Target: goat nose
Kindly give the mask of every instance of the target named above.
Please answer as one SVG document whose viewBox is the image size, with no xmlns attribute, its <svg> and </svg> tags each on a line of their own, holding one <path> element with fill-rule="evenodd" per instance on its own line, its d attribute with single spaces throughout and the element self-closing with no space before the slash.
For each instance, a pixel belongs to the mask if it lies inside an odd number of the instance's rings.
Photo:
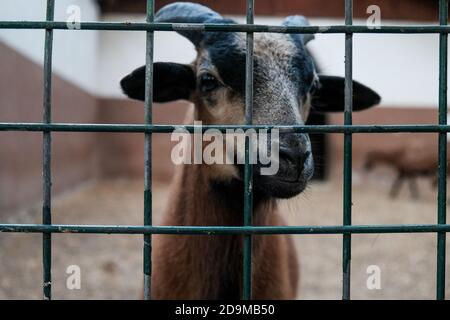
<svg viewBox="0 0 450 320">
<path fill-rule="evenodd" d="M 288 162 L 292 165 L 296 167 L 300 170 L 300 173 L 303 169 L 304 165 L 306 161 L 310 155 L 310 151 L 303 151 L 298 149 L 300 148 L 280 148 L 279 155 L 280 159 L 282 159 Z"/>
<path fill-rule="evenodd" d="M 305 163 L 309 157 L 311 153 L 310 151 L 305 151 L 307 152 L 304 152 L 300 158 L 299 163 L 299 167 L 303 169 L 305 164 Z"/>
</svg>

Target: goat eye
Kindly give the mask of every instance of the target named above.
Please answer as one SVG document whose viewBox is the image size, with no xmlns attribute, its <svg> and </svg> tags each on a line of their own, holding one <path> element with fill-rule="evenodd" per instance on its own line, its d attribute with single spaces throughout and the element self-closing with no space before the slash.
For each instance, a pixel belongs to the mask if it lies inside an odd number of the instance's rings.
<svg viewBox="0 0 450 320">
<path fill-rule="evenodd" d="M 219 85 L 219 83 L 217 79 L 212 75 L 208 73 L 205 73 L 201 75 L 199 79 L 199 88 L 201 92 L 206 93 L 212 91 L 218 87 Z"/>
</svg>

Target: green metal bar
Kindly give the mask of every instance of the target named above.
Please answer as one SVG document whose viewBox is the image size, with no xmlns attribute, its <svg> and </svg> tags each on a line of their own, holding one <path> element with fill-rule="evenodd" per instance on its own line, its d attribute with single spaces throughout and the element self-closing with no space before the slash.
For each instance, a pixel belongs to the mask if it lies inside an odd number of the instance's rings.
<svg viewBox="0 0 450 320">
<path fill-rule="evenodd" d="M 188 132 L 192 133 L 197 130 L 203 132 L 209 129 L 216 129 L 224 133 L 228 130 L 239 129 L 247 130 L 252 128 L 256 130 L 269 130 L 278 129 L 281 134 L 286 133 L 310 133 L 314 134 L 331 133 L 351 133 L 355 134 L 366 133 L 445 133 L 450 132 L 450 125 L 307 125 L 309 126 L 301 125 L 205 125 L 201 126 L 191 125 L 155 125 L 133 124 L 82 124 L 60 123 L 44 124 L 46 123 L 0 123 L 0 131 L 21 131 L 40 132 L 44 131 L 61 132 L 111 132 L 134 133 L 171 133 L 178 129 L 184 129 Z"/>
<path fill-rule="evenodd" d="M 250 162 L 250 157 L 252 145 L 250 140 L 251 138 L 247 135 L 245 139 L 245 156 L 244 189 L 244 226 L 252 226 L 253 204 L 253 167 Z M 245 102 L 245 119 L 246 125 L 252 125 L 253 120 L 253 37 L 253 33 L 247 33 L 246 44 L 246 79 Z M 251 235 L 244 235 L 243 250 L 243 300 L 250 300 L 252 296 L 252 239 Z M 254 0 L 247 0 L 247 24 L 252 25 L 254 22 Z"/>
<path fill-rule="evenodd" d="M 447 133 L 439 133 L 439 148 L 438 189 L 438 216 L 437 218 L 438 224 L 446 224 L 446 209 L 447 201 L 446 196 L 447 192 L 446 188 L 447 176 Z M 447 125 L 447 70 L 448 34 L 440 34 L 440 41 L 439 66 L 439 125 Z M 441 232 L 437 234 L 437 259 L 436 296 L 438 300 L 445 300 L 446 242 L 446 233 Z M 440 25 L 447 25 L 448 15 L 448 0 L 439 0 L 439 7 Z"/>
<path fill-rule="evenodd" d="M 51 225 L 51 187 L 52 183 L 51 170 L 51 131 L 43 131 L 43 199 L 42 220 L 44 225 Z M 51 123 L 52 118 L 51 114 L 52 74 L 52 60 L 53 38 L 53 30 L 46 29 L 45 34 L 44 71 L 43 106 L 43 123 Z M 51 233 L 43 233 L 43 299 L 47 300 L 51 300 L 51 248 Z M 54 20 L 54 11 L 55 5 L 54 0 L 47 0 L 47 7 L 46 18 L 48 22 Z"/>
<path fill-rule="evenodd" d="M 352 203 L 352 133 L 344 133 L 344 160 L 343 183 L 343 226 L 351 225 Z M 353 93 L 352 68 L 353 58 L 352 54 L 353 48 L 353 34 L 346 32 L 345 39 L 345 100 L 344 125 L 352 125 Z M 343 272 L 343 291 L 342 296 L 344 300 L 350 300 L 351 276 L 351 235 L 346 233 L 343 237 L 343 258 L 342 262 Z M 345 25 L 352 25 L 353 21 L 353 0 L 345 0 Z"/>
<path fill-rule="evenodd" d="M 450 232 L 450 224 L 430 224 L 398 225 L 375 225 L 321 226 L 267 226 L 263 227 L 247 226 L 236 227 L 214 226 L 140 226 L 114 225 L 58 225 L 54 224 L 50 225 L 38 224 L 0 224 L 0 232 L 11 233 L 59 233 L 82 234 L 164 234 L 191 235 L 214 235 L 251 234 L 255 235 L 286 234 L 308 235 L 315 234 L 366 234 L 397 233 L 423 233 Z"/>
<path fill-rule="evenodd" d="M 145 132 L 144 141 L 144 226 L 152 226 L 152 132 Z M 146 62 L 145 85 L 145 101 L 144 105 L 145 113 L 145 125 L 152 125 L 153 81 L 153 57 L 154 35 L 154 31 L 147 31 L 146 36 Z M 143 268 L 144 276 L 144 299 L 149 300 L 151 299 L 151 286 L 152 260 L 151 256 L 152 252 L 152 238 L 150 234 L 146 234 L 144 237 L 143 260 L 144 264 Z M 147 22 L 149 23 L 153 22 L 154 16 L 154 0 L 147 0 Z"/>
<path fill-rule="evenodd" d="M 98 30 L 121 31 L 157 31 L 198 30 L 208 32 L 242 32 L 265 33 L 301 33 L 305 34 L 324 33 L 365 33 L 384 34 L 388 33 L 409 34 L 442 33 L 450 33 L 450 26 L 428 25 L 422 25 L 408 26 L 402 25 L 382 26 L 378 29 L 370 29 L 365 25 L 340 25 L 318 26 L 291 26 L 234 24 L 204 24 L 170 23 L 143 23 L 121 22 L 80 22 L 80 29 L 70 30 L 75 32 L 81 30 Z M 52 29 L 69 30 L 66 21 L 0 21 L 0 29 Z"/>
</svg>

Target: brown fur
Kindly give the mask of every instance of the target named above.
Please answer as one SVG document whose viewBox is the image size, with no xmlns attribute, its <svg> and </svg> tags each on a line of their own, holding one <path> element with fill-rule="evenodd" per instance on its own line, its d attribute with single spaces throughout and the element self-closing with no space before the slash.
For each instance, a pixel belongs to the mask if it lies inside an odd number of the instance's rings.
<svg viewBox="0 0 450 320">
<path fill-rule="evenodd" d="M 242 236 L 237 235 L 215 236 L 185 236 L 161 235 L 155 237 L 153 283 L 153 297 L 159 299 L 203 299 L 238 298 L 241 291 L 242 273 Z M 203 165 L 184 165 L 179 171 L 170 197 L 172 200 L 165 215 L 163 225 L 212 226 L 238 226 L 243 224 L 242 198 L 236 193 L 236 199 L 229 199 L 212 189 L 208 176 Z M 253 297 L 257 299 L 293 299 L 296 294 L 298 279 L 298 267 L 291 237 L 286 235 L 254 236 L 253 255 Z M 282 225 L 283 222 L 277 211 L 275 200 L 270 200 L 259 205 L 254 211 L 254 225 Z"/>
<path fill-rule="evenodd" d="M 239 235 L 202 236 L 180 235 L 155 235 L 152 293 L 154 299 L 217 299 L 224 298 L 239 299 L 242 289 L 242 249 L 243 237 Z M 169 205 L 165 213 L 163 225 L 172 226 L 243 226 L 243 191 L 234 189 L 234 185 L 228 185 L 231 176 L 224 174 L 232 169 L 233 165 L 218 165 L 210 166 L 203 164 L 199 165 L 183 165 L 178 168 L 171 192 Z M 298 264 L 294 244 L 290 235 L 261 235 L 253 237 L 253 299 L 293 299 L 296 295 L 298 283 Z M 257 199 L 255 202 L 253 224 L 257 226 L 275 226 L 285 224 L 278 213 L 276 199 Z M 213 181 L 221 181 L 225 184 L 219 191 L 214 188 Z"/>
</svg>

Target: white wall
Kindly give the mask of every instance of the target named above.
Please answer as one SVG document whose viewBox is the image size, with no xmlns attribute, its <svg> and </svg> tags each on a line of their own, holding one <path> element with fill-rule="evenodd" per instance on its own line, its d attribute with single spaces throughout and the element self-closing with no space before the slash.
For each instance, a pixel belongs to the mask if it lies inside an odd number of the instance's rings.
<svg viewBox="0 0 450 320">
<path fill-rule="evenodd" d="M 136 68 L 142 66 L 145 62 L 146 32 L 133 32 L 111 31 L 102 33 L 100 38 L 99 71 L 100 80 L 98 84 L 98 92 L 101 96 L 108 97 L 124 98 L 124 95 L 120 92 L 119 82 L 121 78 Z M 154 43 L 154 61 L 172 61 L 182 63 L 189 63 L 193 61 L 196 55 L 194 47 L 188 40 L 174 32 L 155 32 Z M 103 20 L 114 21 L 144 22 L 146 17 L 140 14 L 135 16 L 106 16 Z"/>
<path fill-rule="evenodd" d="M 53 55 L 53 69 L 55 73 L 93 94 L 97 93 L 97 76 L 99 37 L 99 31 L 70 31 L 56 30 L 54 34 Z M 14 30 L 0 29 L 0 40 L 39 64 L 43 64 L 44 48 L 44 30 Z M 0 0 L 0 20 L 46 20 L 46 0 Z M 66 21 L 70 14 L 66 12 L 69 6 L 76 5 L 80 7 L 82 21 L 94 21 L 99 20 L 99 10 L 95 0 L 56 0 L 55 5 L 55 21 Z"/>
<path fill-rule="evenodd" d="M 354 78 L 372 87 L 383 96 L 383 106 L 416 107 L 435 107 L 438 102 L 438 70 L 439 44 L 438 35 L 415 35 L 355 34 L 354 39 Z M 118 81 L 126 74 L 133 69 L 144 64 L 145 42 L 145 33 L 139 33 L 133 34 L 120 32 L 102 33 L 100 51 L 101 55 L 99 93 L 104 96 L 124 97 L 118 88 Z M 335 75 L 344 75 L 344 34 L 317 34 L 315 40 L 308 45 L 317 58 L 324 73 Z M 195 51 L 192 45 L 182 37 L 172 32 L 156 32 L 155 39 L 155 61 L 171 61 L 183 63 L 190 63 L 195 58 Z M 115 16 L 105 16 L 104 19 L 114 21 L 144 21 L 144 16 Z M 318 25 L 329 25 L 342 24 L 343 20 L 333 19 L 311 19 L 311 24 Z M 256 18 L 255 23 L 276 25 L 281 23 L 282 18 Z M 405 22 L 390 22 L 383 22 L 389 24 L 400 24 Z M 233 17 L 243 22 L 244 18 L 240 17 Z M 365 23 L 356 19 L 355 24 Z"/>
<path fill-rule="evenodd" d="M 435 107 L 438 102 L 438 35 L 420 35 L 354 34 L 354 78 L 372 87 L 382 95 L 384 106 L 415 107 Z M 106 97 L 124 98 L 119 87 L 119 82 L 122 77 L 135 68 L 144 64 L 145 46 L 145 32 L 103 31 L 55 31 L 54 56 L 54 68 L 55 72 L 91 93 Z M 334 34 L 317 34 L 315 40 L 308 45 L 316 56 L 325 74 L 344 75 L 344 35 Z M 188 63 L 194 59 L 195 51 L 190 42 L 173 32 L 155 32 L 155 61 L 170 61 Z M 0 30 L 0 40 L 15 48 L 33 60 L 42 63 L 44 30 Z M 0 20 L 45 20 L 45 0 L 0 0 Z M 70 4 L 80 5 L 82 21 L 95 21 L 101 19 L 107 21 L 145 21 L 144 15 L 109 15 L 99 18 L 99 11 L 94 0 L 57 0 L 55 19 L 65 21 L 69 15 L 65 11 Z M 311 19 L 311 24 L 318 25 L 343 24 L 341 19 Z M 281 18 L 256 17 L 256 23 L 280 25 Z M 383 21 L 384 24 L 405 24 L 405 22 Z M 361 24 L 365 21 L 356 20 L 354 24 Z M 233 17 L 243 22 L 243 17 Z"/>
<path fill-rule="evenodd" d="M 354 42 L 353 55 L 354 59 L 353 70 L 354 79 L 369 85 L 381 94 L 383 100 L 381 105 L 392 106 L 419 107 L 435 107 L 438 103 L 439 53 L 439 35 L 361 34 L 354 34 Z M 345 50 L 344 35 L 331 35 L 319 34 L 309 45 L 313 53 L 317 56 L 324 73 L 339 75 L 344 75 L 344 54 Z M 311 22 L 318 24 L 335 24 L 339 21 L 320 20 Z M 389 22 L 389 24 L 399 24 L 399 22 Z M 358 20 L 354 23 L 365 23 Z"/>
</svg>

